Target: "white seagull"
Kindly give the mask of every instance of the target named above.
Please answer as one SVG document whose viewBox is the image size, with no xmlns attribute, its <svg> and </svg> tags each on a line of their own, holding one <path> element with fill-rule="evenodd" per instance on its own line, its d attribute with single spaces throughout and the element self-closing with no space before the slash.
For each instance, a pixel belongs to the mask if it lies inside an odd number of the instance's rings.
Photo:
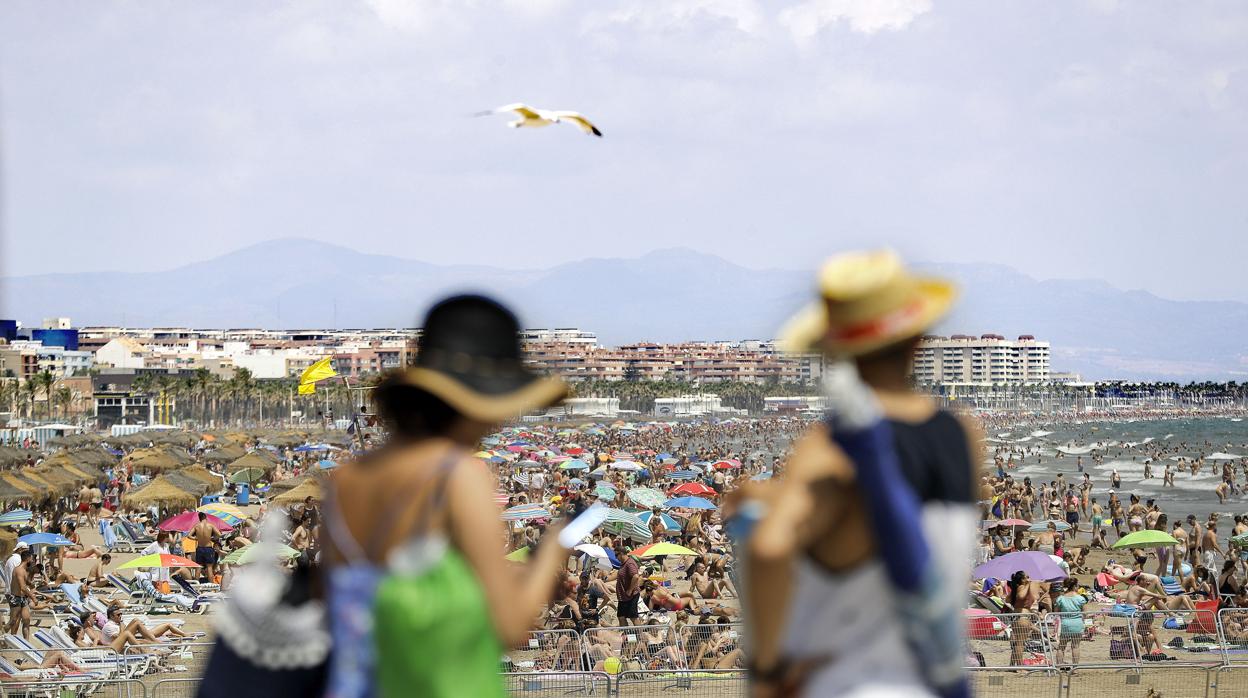
<svg viewBox="0 0 1248 698">
<path fill-rule="evenodd" d="M 508 126 L 515 128 L 529 128 L 542 127 L 557 123 L 572 123 L 579 127 L 586 134 L 602 137 L 602 132 L 580 113 L 572 111 L 546 110 L 534 108 L 522 103 L 514 103 L 491 110 L 477 113 L 476 116 L 483 116 L 506 113 L 513 113 L 519 116 L 517 120 L 508 122 Z"/>
</svg>

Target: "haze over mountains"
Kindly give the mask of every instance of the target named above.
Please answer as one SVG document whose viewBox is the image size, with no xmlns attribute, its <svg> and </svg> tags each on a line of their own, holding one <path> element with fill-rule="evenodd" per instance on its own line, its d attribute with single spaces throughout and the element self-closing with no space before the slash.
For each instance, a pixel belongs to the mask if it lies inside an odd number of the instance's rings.
<svg viewBox="0 0 1248 698">
<path fill-rule="evenodd" d="M 0 279 L 0 317 L 16 317 L 31 326 L 44 317 L 69 316 L 76 325 L 311 328 L 413 326 L 436 296 L 452 291 L 493 291 L 520 310 L 522 322 L 529 327 L 578 327 L 596 332 L 604 343 L 755 338 L 771 338 L 789 314 L 810 298 L 816 258 L 803 270 L 753 270 L 689 249 L 667 249 L 628 259 L 588 259 L 545 269 L 517 270 L 484 265 L 441 266 L 395 257 L 360 253 L 345 247 L 297 238 L 257 244 L 220 257 L 167 271 L 51 274 Z M 981 264 L 929 264 L 922 267 L 958 280 L 963 296 L 955 314 L 938 329 L 944 333 L 1031 335 L 1053 342 L 1053 370 L 1076 370 L 1091 378 L 1194 380 L 1242 380 L 1248 373 L 1248 304 L 1218 301 L 1170 301 L 1142 291 L 1124 291 L 1099 281 L 1037 280 L 1005 266 Z"/>
</svg>

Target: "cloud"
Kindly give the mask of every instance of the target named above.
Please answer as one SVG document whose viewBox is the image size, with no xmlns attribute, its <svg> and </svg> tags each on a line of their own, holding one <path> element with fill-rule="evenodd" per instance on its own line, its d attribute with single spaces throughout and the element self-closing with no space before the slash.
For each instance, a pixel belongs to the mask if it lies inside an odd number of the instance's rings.
<svg viewBox="0 0 1248 698">
<path fill-rule="evenodd" d="M 610 23 L 632 25 L 639 29 L 653 31 L 668 31 L 688 28 L 700 21 L 707 20 L 726 21 L 743 33 L 753 33 L 763 28 L 766 22 L 763 13 L 755 0 L 666 0 L 662 2 L 629 2 L 622 8 L 607 14 L 606 21 Z"/>
<path fill-rule="evenodd" d="M 783 10 L 779 16 L 779 23 L 789 30 L 798 42 L 809 40 L 826 27 L 844 21 L 852 31 L 870 35 L 885 30 L 896 31 L 904 28 L 919 16 L 932 10 L 931 0 L 808 0 L 800 4 Z"/>
</svg>

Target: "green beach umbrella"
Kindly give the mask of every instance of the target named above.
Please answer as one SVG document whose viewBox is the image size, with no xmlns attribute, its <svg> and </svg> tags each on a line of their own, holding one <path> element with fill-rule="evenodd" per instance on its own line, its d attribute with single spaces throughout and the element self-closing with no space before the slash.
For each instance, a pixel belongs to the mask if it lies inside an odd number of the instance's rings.
<svg viewBox="0 0 1248 698">
<path fill-rule="evenodd" d="M 1155 530 L 1143 530 L 1131 533 L 1118 540 L 1112 547 L 1116 549 L 1127 548 L 1164 547 L 1175 545 L 1179 542 L 1176 539 L 1163 531 Z"/>
<path fill-rule="evenodd" d="M 226 564 L 248 564 L 261 559 L 260 544 L 252 544 L 236 550 L 232 552 L 221 561 Z M 300 555 L 299 551 L 289 546 L 280 544 L 270 550 L 278 560 L 287 560 L 295 558 Z"/>
<path fill-rule="evenodd" d="M 229 475 L 229 482 L 236 484 L 249 484 L 259 480 L 265 476 L 266 470 L 258 467 L 245 467 Z"/>
<path fill-rule="evenodd" d="M 627 492 L 628 498 L 639 505 L 648 508 L 663 507 L 668 498 L 661 491 L 651 488 L 639 487 L 630 489 Z"/>
<path fill-rule="evenodd" d="M 615 489 L 608 485 L 600 484 L 594 488 L 594 494 L 601 499 L 614 499 L 617 494 Z"/>
<path fill-rule="evenodd" d="M 651 532 L 636 515 L 620 509 L 609 509 L 607 520 L 603 525 L 604 529 L 616 535 L 621 535 L 640 542 L 648 542 L 651 538 Z"/>
<path fill-rule="evenodd" d="M 515 550 L 505 556 L 506 560 L 514 562 L 524 562 L 528 560 L 530 553 L 530 548 L 526 546 Z"/>
</svg>

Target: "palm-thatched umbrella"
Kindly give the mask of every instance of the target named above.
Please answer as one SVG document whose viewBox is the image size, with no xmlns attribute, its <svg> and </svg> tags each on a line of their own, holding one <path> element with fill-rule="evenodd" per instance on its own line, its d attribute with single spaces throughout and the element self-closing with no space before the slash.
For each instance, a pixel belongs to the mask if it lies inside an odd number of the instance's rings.
<svg viewBox="0 0 1248 698">
<path fill-rule="evenodd" d="M 275 468 L 277 464 L 262 456 L 257 452 L 251 452 L 231 462 L 226 468 L 227 472 L 231 473 L 250 468 L 256 468 L 267 472 Z"/>
<path fill-rule="evenodd" d="M 0 467 L 21 464 L 27 462 L 27 458 L 36 457 L 40 455 L 37 451 L 16 448 L 4 446 L 0 446 Z"/>
<path fill-rule="evenodd" d="M 171 471 L 161 475 L 171 483 L 183 490 L 194 494 L 197 498 L 201 497 L 209 491 L 209 485 L 203 481 L 188 474 L 182 471 Z"/>
<path fill-rule="evenodd" d="M 69 493 L 74 489 L 71 484 L 60 482 L 55 482 L 44 474 L 39 473 L 32 467 L 17 471 L 17 475 L 27 480 L 40 487 L 43 491 L 51 496 L 59 497 Z"/>
<path fill-rule="evenodd" d="M 6 559 L 11 555 L 15 548 L 17 540 L 17 536 L 16 532 L 0 528 L 0 556 Z"/>
<path fill-rule="evenodd" d="M 184 468 L 177 472 L 199 480 L 209 487 L 209 492 L 221 489 L 223 482 L 222 477 L 210 471 L 201 465 L 193 465 Z"/>
<path fill-rule="evenodd" d="M 49 465 L 46 461 L 29 469 L 32 474 L 54 486 L 62 495 L 74 491 L 85 482 L 82 478 L 69 473 L 55 463 Z"/>
<path fill-rule="evenodd" d="M 193 508 L 198 503 L 198 499 L 195 495 L 180 488 L 169 480 L 164 474 L 157 477 L 142 487 L 126 495 L 123 499 L 123 504 L 137 508 L 155 505 L 166 507 L 180 507 Z"/>
<path fill-rule="evenodd" d="M 158 472 L 177 468 L 188 465 L 192 462 L 189 456 L 179 452 L 156 448 L 150 449 L 139 449 L 127 456 L 126 461 L 132 464 L 135 470 L 142 472 Z"/>
<path fill-rule="evenodd" d="M 245 456 L 247 452 L 241 447 L 234 445 L 226 445 L 203 453 L 201 457 L 203 461 L 218 463 L 226 463 L 234 461 Z"/>
<path fill-rule="evenodd" d="M 271 495 L 275 493 L 284 492 L 295 488 L 314 477 L 313 473 L 309 472 L 298 476 L 284 479 L 271 484 L 269 490 Z"/>
<path fill-rule="evenodd" d="M 117 457 L 110 453 L 102 449 L 96 449 L 92 448 L 75 451 L 68 455 L 76 465 L 101 466 L 108 466 L 115 465 L 118 461 Z"/>
<path fill-rule="evenodd" d="M 14 488 L 24 492 L 26 497 L 34 501 L 42 501 L 48 498 L 51 494 L 49 490 L 43 485 L 37 484 L 29 480 L 22 477 L 17 472 L 8 472 L 0 476 L 3 480 Z"/>
<path fill-rule="evenodd" d="M 316 501 L 322 500 L 322 488 L 318 480 L 314 478 L 310 478 L 301 484 L 273 498 L 271 501 L 276 504 L 295 504 L 303 502 L 306 498 L 310 496 Z"/>
<path fill-rule="evenodd" d="M 28 501 L 37 499 L 36 495 L 28 490 L 17 486 L 7 478 L 0 477 L 0 504 L 7 505 L 20 501 Z"/>
</svg>

